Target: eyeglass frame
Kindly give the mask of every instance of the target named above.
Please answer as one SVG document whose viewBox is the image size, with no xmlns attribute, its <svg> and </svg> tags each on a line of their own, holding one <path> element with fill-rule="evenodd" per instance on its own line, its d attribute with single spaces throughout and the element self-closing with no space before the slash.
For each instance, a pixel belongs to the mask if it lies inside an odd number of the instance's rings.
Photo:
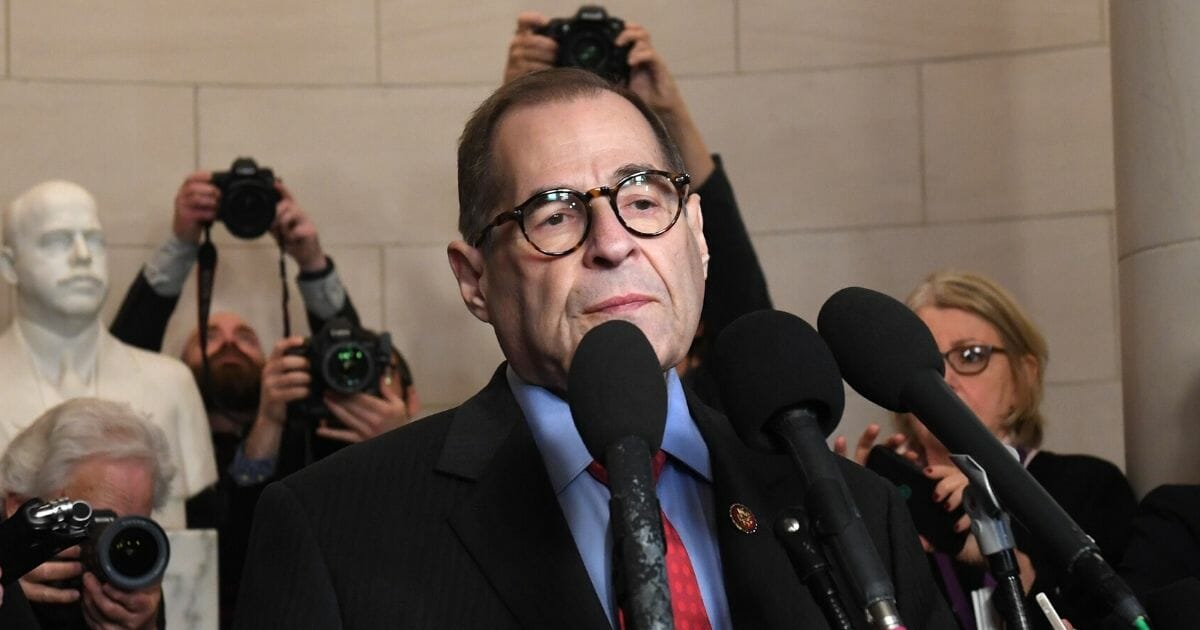
<svg viewBox="0 0 1200 630">
<path fill-rule="evenodd" d="M 545 255 L 555 257 L 566 256 L 577 250 L 588 238 L 592 222 L 592 201 L 602 196 L 608 199 L 610 207 L 622 227 L 631 234 L 644 238 L 652 238 L 667 232 L 677 223 L 683 212 L 689 192 L 691 176 L 687 172 L 677 173 L 652 169 L 647 169 L 634 172 L 622 178 L 613 186 L 602 185 L 583 192 L 568 188 L 559 188 L 540 191 L 536 193 L 510 211 L 499 214 L 484 227 L 470 243 L 472 247 L 479 248 L 483 243 L 492 229 L 511 221 L 518 221 L 524 239 L 539 252 Z M 561 252 L 547 252 L 532 241 L 525 228 L 525 212 L 527 207 L 543 197 L 556 193 L 571 194 L 584 201 L 587 211 L 585 215 L 587 222 L 579 241 L 573 247 Z M 617 193 L 629 180 L 646 175 L 663 175 L 675 187 L 679 197 L 678 207 L 670 222 L 662 229 L 652 233 L 644 233 L 631 228 L 622 217 L 617 202 Z"/>
<path fill-rule="evenodd" d="M 990 364 L 990 360 L 993 354 L 997 353 L 1007 355 L 1007 350 L 1002 347 L 979 343 L 969 343 L 955 346 L 943 353 L 940 353 L 946 365 L 950 367 L 955 373 L 961 376 L 972 376 L 977 375 L 985 371 Z M 978 349 L 983 350 L 982 354 L 983 358 L 982 367 L 975 371 L 971 372 L 965 372 L 956 367 L 954 362 L 950 360 L 950 356 L 958 352 L 961 357 L 961 352 L 969 349 Z"/>
</svg>

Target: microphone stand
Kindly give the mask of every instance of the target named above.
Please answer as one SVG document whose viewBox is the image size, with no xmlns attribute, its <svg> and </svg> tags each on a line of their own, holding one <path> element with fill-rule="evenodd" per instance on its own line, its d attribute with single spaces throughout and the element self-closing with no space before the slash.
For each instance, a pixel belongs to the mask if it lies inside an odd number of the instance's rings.
<svg viewBox="0 0 1200 630">
<path fill-rule="evenodd" d="M 806 513 L 800 506 L 783 509 L 775 521 L 774 530 L 775 534 L 787 553 L 797 575 L 807 586 L 811 594 L 816 601 L 831 628 L 835 630 L 854 630 L 853 625 L 837 591 L 830 567 L 822 551 L 812 538 Z"/>
<path fill-rule="evenodd" d="M 797 467 L 806 488 L 806 506 L 814 514 L 813 531 L 834 550 L 835 557 L 850 577 L 855 596 L 865 612 L 869 624 L 877 630 L 905 630 L 897 607 L 892 583 L 837 465 L 838 456 L 830 451 L 820 428 L 820 419 L 812 410 L 793 409 L 774 419 L 766 427 Z"/>
<path fill-rule="evenodd" d="M 994 605 L 1003 618 L 1009 630 L 1031 630 L 1032 626 L 1024 604 L 1024 595 L 1009 516 L 1001 507 L 991 489 L 986 472 L 970 455 L 951 454 L 952 461 L 965 475 L 970 483 L 964 491 L 963 500 L 965 508 L 971 519 L 971 529 L 982 552 L 987 559 L 991 573 L 998 583 L 994 593 Z"/>
</svg>

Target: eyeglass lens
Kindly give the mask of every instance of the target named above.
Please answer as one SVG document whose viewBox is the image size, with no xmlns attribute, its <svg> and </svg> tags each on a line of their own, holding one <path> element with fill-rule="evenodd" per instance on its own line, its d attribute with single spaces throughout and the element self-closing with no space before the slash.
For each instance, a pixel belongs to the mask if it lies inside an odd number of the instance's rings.
<svg viewBox="0 0 1200 630">
<path fill-rule="evenodd" d="M 575 191 L 554 190 L 534 199 L 523 208 L 525 234 L 536 247 L 545 252 L 562 252 L 572 249 L 582 241 L 589 225 L 588 200 Z M 657 234 L 670 225 L 679 209 L 680 194 L 673 182 L 664 174 L 643 173 L 624 180 L 615 192 L 615 203 L 621 222 L 632 232 L 645 236 Z"/>
<path fill-rule="evenodd" d="M 987 366 L 994 348 L 986 345 L 971 345 L 953 348 L 944 355 L 950 366 L 959 374 L 968 375 L 976 374 L 983 371 Z"/>
</svg>

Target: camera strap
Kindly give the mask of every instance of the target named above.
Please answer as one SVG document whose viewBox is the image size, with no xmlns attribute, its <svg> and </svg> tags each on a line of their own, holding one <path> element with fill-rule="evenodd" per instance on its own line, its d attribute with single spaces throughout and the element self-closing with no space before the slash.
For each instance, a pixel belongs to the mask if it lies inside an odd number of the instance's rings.
<svg viewBox="0 0 1200 630">
<path fill-rule="evenodd" d="M 284 247 L 282 242 L 279 242 L 279 271 L 281 283 L 281 304 L 283 320 L 283 337 L 291 337 L 291 323 L 289 309 L 289 289 L 286 272 L 286 260 Z"/>
<path fill-rule="evenodd" d="M 198 270 L 197 281 L 198 335 L 202 367 L 202 377 L 205 382 L 205 392 L 209 389 L 210 372 L 208 354 L 208 322 L 210 313 L 214 280 L 218 257 L 216 248 L 211 239 L 211 225 L 205 225 L 202 242 L 199 247 L 197 255 Z"/>
</svg>

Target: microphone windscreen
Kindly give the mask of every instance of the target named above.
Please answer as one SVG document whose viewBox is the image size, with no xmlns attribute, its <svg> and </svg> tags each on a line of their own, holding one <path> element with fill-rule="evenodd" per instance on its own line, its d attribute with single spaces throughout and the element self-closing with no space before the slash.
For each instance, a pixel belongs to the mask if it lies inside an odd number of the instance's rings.
<svg viewBox="0 0 1200 630">
<path fill-rule="evenodd" d="M 885 294 L 861 287 L 849 287 L 839 291 L 829 298 L 821 308 L 818 318 L 819 331 L 834 355 L 843 377 L 858 393 L 881 407 L 897 412 L 909 411 L 902 402 L 902 391 L 915 373 L 931 369 L 944 375 L 944 363 L 931 332 L 918 316 L 903 303 Z"/>
<path fill-rule="evenodd" d="M 611 320 L 595 327 L 585 334 L 576 350 L 568 372 L 567 397 L 577 430 L 592 457 L 606 466 L 605 451 L 610 444 L 631 435 L 642 439 L 652 453 L 660 448 L 666 423 L 667 401 L 666 383 L 654 349 L 640 329 L 625 320 Z"/>
<path fill-rule="evenodd" d="M 764 427 L 773 416 L 783 410 L 802 406 L 817 412 L 825 436 L 833 432 L 844 410 L 844 390 L 837 364 L 827 345 L 813 328 L 799 317 L 777 310 L 761 310 L 742 316 L 726 327 L 716 340 L 710 365 L 728 416 L 742 440 L 757 450 L 776 451 Z"/>
</svg>

